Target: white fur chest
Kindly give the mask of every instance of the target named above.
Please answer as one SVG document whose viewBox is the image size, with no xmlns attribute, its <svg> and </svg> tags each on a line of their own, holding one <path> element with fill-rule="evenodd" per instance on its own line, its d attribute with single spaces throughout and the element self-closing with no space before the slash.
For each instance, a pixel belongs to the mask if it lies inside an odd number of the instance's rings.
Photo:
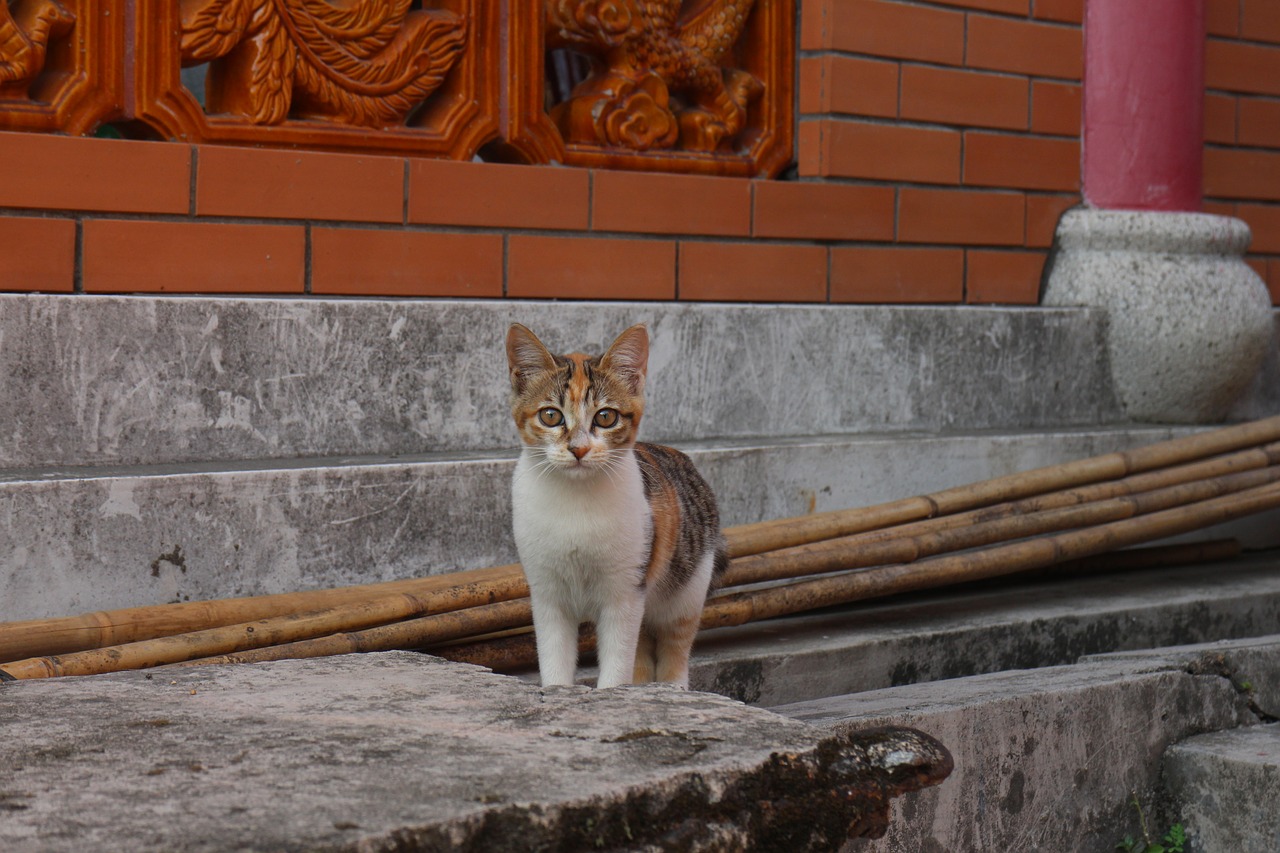
<svg viewBox="0 0 1280 853">
<path fill-rule="evenodd" d="M 513 527 L 516 544 L 531 586 L 540 587 L 586 619 L 593 619 L 605 602 L 634 589 L 649 549 L 651 519 L 638 466 L 630 453 L 622 465 L 607 474 L 578 478 L 555 471 L 538 471 L 528 452 L 522 453 L 513 478 Z"/>
</svg>

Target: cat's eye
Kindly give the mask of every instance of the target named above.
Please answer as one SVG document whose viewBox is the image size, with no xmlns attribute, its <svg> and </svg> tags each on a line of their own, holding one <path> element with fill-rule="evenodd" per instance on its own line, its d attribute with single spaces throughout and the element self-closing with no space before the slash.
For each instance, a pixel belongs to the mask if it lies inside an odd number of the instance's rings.
<svg viewBox="0 0 1280 853">
<path fill-rule="evenodd" d="M 550 427 L 556 427 L 561 425 L 564 421 L 564 417 L 561 411 L 553 407 L 545 407 L 538 412 L 538 419 L 543 426 Z"/>
<path fill-rule="evenodd" d="M 619 414 L 617 410 L 610 408 L 603 408 L 596 413 L 593 420 L 595 426 L 605 429 L 613 427 L 618 421 Z"/>
</svg>

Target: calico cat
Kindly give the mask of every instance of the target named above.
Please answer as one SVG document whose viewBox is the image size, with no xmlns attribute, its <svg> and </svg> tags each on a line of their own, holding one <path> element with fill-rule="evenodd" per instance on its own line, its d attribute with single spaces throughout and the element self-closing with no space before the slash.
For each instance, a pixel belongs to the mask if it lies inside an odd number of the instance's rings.
<svg viewBox="0 0 1280 853">
<path fill-rule="evenodd" d="M 623 332 L 602 356 L 553 355 L 528 328 L 515 323 L 506 340 L 512 390 L 511 409 L 523 446 L 512 483 L 514 536 L 530 589 L 542 685 L 573 684 L 577 658 L 578 625 L 586 620 L 596 625 L 600 688 L 656 680 L 688 686 L 688 658 L 708 590 L 727 565 L 726 546 L 713 493 L 685 455 L 671 448 L 635 441 L 642 417 L 649 344 L 645 326 L 635 325 Z"/>
</svg>

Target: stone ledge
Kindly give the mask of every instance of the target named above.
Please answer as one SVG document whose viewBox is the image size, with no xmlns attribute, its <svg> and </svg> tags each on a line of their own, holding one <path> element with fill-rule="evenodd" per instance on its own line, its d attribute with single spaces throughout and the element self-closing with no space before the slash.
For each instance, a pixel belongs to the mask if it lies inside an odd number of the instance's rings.
<svg viewBox="0 0 1280 853">
<path fill-rule="evenodd" d="M 503 340 L 509 322 L 524 321 L 552 347 L 601 351 L 618 332 L 635 322 L 648 322 L 653 343 L 644 437 L 656 441 L 910 430 L 1034 429 L 1111 423 L 1121 419 L 1101 353 L 1105 331 L 1100 315 L 1085 310 L 878 306 L 831 306 L 203 297 L 0 294 L 0 423 L 6 424 L 0 469 L 480 450 L 515 448 L 517 440 L 508 412 L 508 382 Z"/>
<path fill-rule="evenodd" d="M 389 653 L 302 661 L 9 683 L 0 687 L 5 712 L 0 721 L 0 848 L 15 853 L 117 849 L 124 840 L 135 851 L 342 850 L 381 851 L 634 849 L 639 850 L 833 850 L 851 833 L 880 833 L 891 797 L 941 781 L 950 770 L 950 757 L 938 743 L 906 730 L 837 735 L 720 697 L 655 686 L 595 691 L 584 688 L 537 689 L 518 680 L 412 653 Z"/>
<path fill-rule="evenodd" d="M 511 563 L 516 557 L 510 533 L 510 474 L 515 457 L 463 454 L 461 458 L 438 456 L 428 461 L 394 460 L 300 467 L 238 465 L 222 471 L 200 466 L 158 466 L 79 477 L 0 481 L 0 594 L 7 620 L 52 617 L 99 609 L 363 583 Z M 880 503 L 1030 468 L 1152 443 L 1175 433 L 1164 428 L 1122 428 L 966 435 L 833 437 L 779 441 L 704 442 L 685 445 L 717 493 L 725 525 Z M 1268 545 L 1265 529 L 1257 538 Z"/>
<path fill-rule="evenodd" d="M 1193 850 L 1229 853 L 1274 853 L 1280 846 L 1280 723 L 1201 735 L 1190 738 L 1170 748 L 1163 761 L 1163 782 L 1169 798 L 1170 820 L 1182 821 Z"/>
<path fill-rule="evenodd" d="M 1180 670 L 1193 674 L 1217 675 L 1229 680 L 1248 702 L 1250 709 L 1260 720 L 1273 721 L 1280 719 L 1280 636 L 1256 636 L 1242 639 L 1221 639 L 1217 641 L 1159 649 L 1116 652 L 1084 657 L 1080 662 L 1130 662 L 1152 671 L 1165 670 Z M 1280 613 L 1270 623 L 1280 629 Z"/>
<path fill-rule="evenodd" d="M 1149 814 L 1154 812 L 1162 755 L 1169 746 L 1193 734 L 1236 727 L 1254 720 L 1243 700 L 1226 679 L 1174 670 L 1152 671 L 1131 662 L 1103 662 L 983 675 L 779 706 L 775 711 L 841 732 L 879 725 L 912 726 L 943 740 L 953 749 L 957 771 L 946 786 L 923 794 L 894 811 L 893 830 L 882 839 L 849 846 L 860 853 L 912 853 L 923 850 L 1109 850 L 1126 835 L 1138 836 L 1137 815 L 1130 802 L 1135 792 Z"/>
<path fill-rule="evenodd" d="M 975 588 L 927 592 L 818 613 L 705 632 L 698 637 L 691 668 L 691 685 L 767 707 L 847 693 L 858 693 L 923 682 L 942 683 L 979 674 L 1073 664 L 1086 654 L 1107 662 L 1112 651 L 1133 666 L 1149 669 L 1191 669 L 1212 675 L 1230 670 L 1256 686 L 1258 703 L 1265 708 L 1280 708 L 1280 673 L 1266 662 L 1280 663 L 1268 641 L 1236 641 L 1195 646 L 1185 644 L 1273 634 L 1280 625 L 1280 552 L 1273 551 L 1227 563 L 1049 580 L 1016 580 Z M 1182 646 L 1178 650 L 1148 651 L 1162 646 Z M 1260 643 L 1263 651 L 1252 651 L 1252 642 Z"/>
</svg>

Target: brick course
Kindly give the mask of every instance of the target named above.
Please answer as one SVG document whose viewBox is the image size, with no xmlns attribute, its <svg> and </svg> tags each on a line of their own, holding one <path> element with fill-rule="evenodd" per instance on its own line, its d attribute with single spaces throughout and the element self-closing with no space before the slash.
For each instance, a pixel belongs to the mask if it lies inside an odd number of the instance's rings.
<svg viewBox="0 0 1280 853">
<path fill-rule="evenodd" d="M 1082 0 L 801 0 L 796 171 L 791 180 L 758 180 L 596 169 L 0 133 L 0 158 L 9 166 L 0 188 L 0 289 L 102 292 L 215 292 L 481 298 L 1033 303 L 1058 217 L 1079 201 Z M 1272 0 L 1206 0 L 1205 211 L 1243 217 L 1255 232 L 1250 259 L 1276 295 L 1280 285 L 1280 6 Z"/>
</svg>

